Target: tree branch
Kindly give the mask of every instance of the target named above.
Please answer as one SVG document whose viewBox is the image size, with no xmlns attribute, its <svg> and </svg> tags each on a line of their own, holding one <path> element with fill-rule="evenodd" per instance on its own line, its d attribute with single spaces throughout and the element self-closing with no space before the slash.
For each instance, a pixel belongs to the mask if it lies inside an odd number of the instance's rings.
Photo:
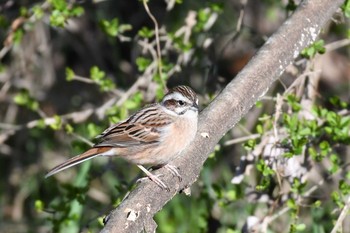
<svg viewBox="0 0 350 233">
<path fill-rule="evenodd" d="M 157 170 L 154 174 L 163 174 L 162 179 L 170 188 L 169 192 L 162 190 L 152 182 L 144 182 L 137 186 L 129 195 L 106 219 L 106 224 L 101 233 L 120 232 L 155 232 L 156 226 L 153 217 L 160 209 L 180 191 L 191 186 L 197 179 L 203 164 L 221 137 L 237 123 L 248 111 L 268 90 L 272 83 L 278 79 L 288 65 L 299 55 L 300 51 L 312 43 L 316 38 L 322 27 L 332 16 L 344 0 L 310 0 L 303 1 L 294 13 L 280 28 L 275 34 L 268 39 L 264 45 L 248 64 L 222 92 L 200 115 L 197 136 L 189 148 L 179 158 L 171 163 L 179 168 L 183 178 L 181 183 L 163 168 Z"/>
</svg>

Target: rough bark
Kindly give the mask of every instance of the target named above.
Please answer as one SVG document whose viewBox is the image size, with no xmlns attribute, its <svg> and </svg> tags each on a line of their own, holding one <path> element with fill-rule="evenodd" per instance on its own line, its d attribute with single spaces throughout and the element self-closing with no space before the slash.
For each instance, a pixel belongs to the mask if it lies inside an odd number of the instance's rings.
<svg viewBox="0 0 350 233">
<path fill-rule="evenodd" d="M 171 187 L 169 192 L 162 190 L 152 182 L 144 182 L 137 186 L 121 204 L 109 214 L 105 227 L 100 231 L 104 233 L 127 232 L 155 232 L 157 224 L 153 220 L 154 215 L 170 200 L 180 191 L 190 186 L 195 182 L 206 159 L 222 136 L 236 124 L 248 111 L 268 90 L 271 85 L 284 71 L 287 66 L 299 55 L 300 51 L 315 41 L 321 29 L 329 20 L 343 2 L 343 0 L 311 0 L 303 2 L 289 19 L 281 26 L 277 32 L 268 39 L 264 45 L 241 72 L 234 78 L 209 106 L 200 113 L 198 133 L 195 140 L 182 156 L 171 163 L 179 168 L 183 178 L 182 182 L 175 178 L 164 168 L 157 170 L 156 174 L 163 173 L 162 180 Z"/>
</svg>

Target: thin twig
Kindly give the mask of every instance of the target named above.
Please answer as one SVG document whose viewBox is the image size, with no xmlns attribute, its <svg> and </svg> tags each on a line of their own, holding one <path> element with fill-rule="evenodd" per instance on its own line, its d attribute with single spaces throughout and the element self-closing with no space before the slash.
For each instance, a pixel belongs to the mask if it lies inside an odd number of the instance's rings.
<svg viewBox="0 0 350 233">
<path fill-rule="evenodd" d="M 262 136 L 259 134 L 252 134 L 254 135 L 250 135 L 234 139 L 227 141 L 224 143 L 224 146 L 227 146 L 240 143 L 253 139 L 256 139 Z"/>
<path fill-rule="evenodd" d="M 241 7 L 240 11 L 239 16 L 236 27 L 236 31 L 239 32 L 241 29 L 244 15 L 245 11 L 245 7 L 247 3 L 247 1 L 241 1 Z"/>
<path fill-rule="evenodd" d="M 90 84 L 95 84 L 96 82 L 91 79 L 84 77 L 76 75 L 75 74 L 72 78 L 72 80 L 74 80 Z"/>
<path fill-rule="evenodd" d="M 330 176 L 325 179 L 320 180 L 317 184 L 313 186 L 308 190 L 304 193 L 303 197 L 308 197 L 314 192 L 321 186 L 323 185 L 326 179 L 329 179 L 333 176 Z M 269 224 L 281 216 L 286 213 L 290 210 L 290 207 L 285 207 L 272 216 L 267 219 L 267 224 Z"/>
<path fill-rule="evenodd" d="M 160 76 L 160 80 L 162 85 L 165 90 L 166 88 L 166 86 L 163 79 L 162 70 L 162 65 L 161 52 L 160 45 L 159 32 L 159 28 L 158 23 L 156 19 L 152 13 L 151 13 L 149 8 L 147 4 L 147 1 L 149 0 L 143 0 L 143 4 L 146 11 L 146 12 L 149 16 L 153 22 L 155 27 L 155 34 L 157 51 L 158 59 L 158 71 Z"/>
<path fill-rule="evenodd" d="M 332 51 L 346 46 L 350 45 L 350 39 L 341 39 L 343 40 L 339 40 L 328 44 L 326 46 L 325 44 L 326 51 Z"/>
<path fill-rule="evenodd" d="M 337 221 L 332 230 L 331 233 L 337 233 L 339 228 L 340 228 L 345 218 L 348 214 L 348 212 L 350 208 L 350 196 L 349 194 L 347 201 L 347 202 L 343 208 L 337 220 Z"/>
<path fill-rule="evenodd" d="M 74 137 L 83 142 L 92 147 L 92 146 L 95 144 L 86 138 L 80 135 L 73 132 L 74 133 L 71 133 Z"/>
</svg>

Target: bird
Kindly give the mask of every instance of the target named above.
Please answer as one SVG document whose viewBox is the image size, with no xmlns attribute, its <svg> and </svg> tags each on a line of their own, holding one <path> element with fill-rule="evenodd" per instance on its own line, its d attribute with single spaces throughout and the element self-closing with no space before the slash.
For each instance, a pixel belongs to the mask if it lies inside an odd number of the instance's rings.
<svg viewBox="0 0 350 233">
<path fill-rule="evenodd" d="M 180 85 L 169 90 L 162 99 L 161 102 L 148 105 L 134 113 L 128 118 L 118 123 L 112 125 L 96 137 L 97 143 L 85 152 L 69 159 L 50 170 L 45 176 L 45 179 L 57 173 L 91 159 L 103 156 L 113 156 L 122 158 L 138 166 L 147 176 L 151 180 L 162 188 L 168 189 L 167 185 L 155 175 L 145 168 L 144 165 L 148 165 L 167 168 L 172 174 L 177 176 L 181 181 L 181 176 L 177 168 L 169 163 L 179 156 L 183 150 L 187 148 L 194 139 L 197 131 L 198 115 L 199 110 L 197 93 L 189 86 Z"/>
</svg>

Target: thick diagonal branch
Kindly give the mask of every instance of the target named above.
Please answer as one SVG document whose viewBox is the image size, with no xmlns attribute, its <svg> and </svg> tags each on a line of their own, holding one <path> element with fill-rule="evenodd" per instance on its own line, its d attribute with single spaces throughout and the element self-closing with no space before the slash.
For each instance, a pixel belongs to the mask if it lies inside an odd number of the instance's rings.
<svg viewBox="0 0 350 233">
<path fill-rule="evenodd" d="M 247 65 L 227 86 L 217 98 L 200 114 L 199 129 L 195 140 L 189 148 L 172 164 L 180 168 L 183 179 L 181 183 L 164 169 L 159 169 L 159 173 L 165 174 L 162 180 L 171 187 L 170 193 L 160 189 L 152 182 L 146 182 L 139 185 L 116 209 L 112 211 L 105 226 L 101 232 L 105 233 L 118 232 L 154 232 L 156 227 L 153 217 L 159 210 L 181 190 L 189 186 L 196 181 L 204 162 L 222 136 L 236 124 L 241 118 L 268 90 L 271 85 L 283 72 L 288 65 L 299 55 L 300 51 L 315 41 L 321 29 L 344 1 L 340 0 L 309 0 L 302 3 L 296 11 L 264 45 Z"/>
</svg>

